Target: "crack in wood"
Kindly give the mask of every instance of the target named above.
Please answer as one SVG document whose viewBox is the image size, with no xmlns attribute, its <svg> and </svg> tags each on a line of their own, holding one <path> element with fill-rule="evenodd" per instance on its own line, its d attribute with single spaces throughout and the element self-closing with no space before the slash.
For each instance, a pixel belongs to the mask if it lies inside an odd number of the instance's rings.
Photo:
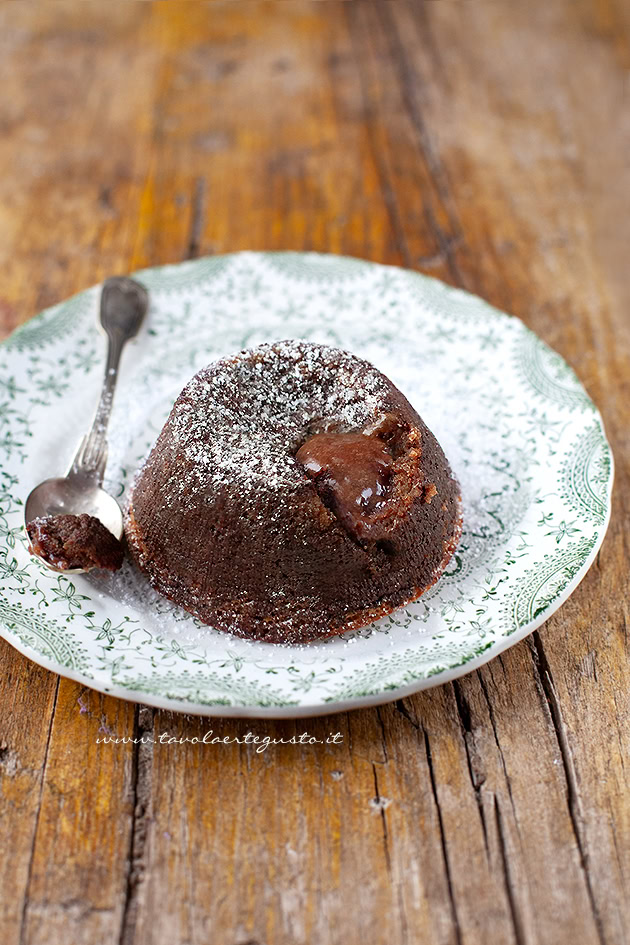
<svg viewBox="0 0 630 945">
<path fill-rule="evenodd" d="M 624 760 L 625 749 L 622 740 L 619 722 L 621 717 L 618 703 L 617 702 L 617 694 L 613 688 L 612 696 L 615 707 L 615 720 L 616 724 L 615 726 L 619 751 L 619 758 L 624 778 L 627 782 L 625 759 Z"/>
<path fill-rule="evenodd" d="M 385 727 L 383 721 L 380 707 L 376 706 L 376 711 L 377 717 L 380 725 L 381 731 L 382 746 L 383 750 L 384 760 L 385 761 L 381 763 L 388 764 L 389 758 L 387 749 L 386 740 Z"/>
<path fill-rule="evenodd" d="M 26 929 L 28 908 L 30 902 L 29 891 L 32 879 L 33 865 L 37 835 L 42 806 L 42 798 L 46 775 L 47 765 L 50 745 L 61 677 L 57 676 L 45 747 L 37 808 L 33 830 L 31 849 L 30 849 L 21 919 L 19 937 L 19 945 L 26 945 Z"/>
<path fill-rule="evenodd" d="M 153 758 L 153 742 L 145 738 L 153 735 L 155 709 L 142 705 L 137 705 L 135 710 L 134 729 L 134 746 L 131 787 L 133 806 L 124 901 L 118 945 L 130 945 L 134 942 L 139 908 L 139 892 L 144 877 L 147 834 L 150 816 Z"/>
<path fill-rule="evenodd" d="M 529 644 L 538 685 L 548 707 L 551 720 L 560 752 L 567 790 L 566 794 L 569 816 L 575 838 L 581 866 L 584 876 L 587 893 L 599 940 L 603 945 L 606 941 L 602 919 L 595 898 L 590 875 L 588 850 L 584 833 L 584 818 L 577 774 L 568 736 L 550 666 L 548 662 L 539 631 L 535 630 L 530 636 Z"/>
<path fill-rule="evenodd" d="M 625 872 L 622 859 L 620 855 L 614 813 L 609 799 L 609 821 L 615 854 L 620 874 L 625 883 Z"/>
<path fill-rule="evenodd" d="M 446 177 L 446 172 L 439 158 L 434 146 L 416 96 L 416 88 L 421 87 L 424 81 L 413 70 L 401 39 L 395 17 L 389 5 L 376 1 L 373 5 L 379 18 L 385 35 L 389 43 L 391 61 L 396 67 L 401 90 L 402 100 L 416 135 L 416 143 L 425 163 L 434 186 L 447 217 L 451 233 L 444 230 L 437 220 L 429 203 L 424 200 L 425 218 L 436 238 L 440 252 L 447 261 L 452 277 L 462 286 L 466 287 L 466 282 L 453 251 L 454 240 L 463 241 L 463 233 L 456 214 Z"/>
<path fill-rule="evenodd" d="M 507 770 L 507 766 L 499 738 L 492 704 L 483 674 L 480 670 L 477 670 L 477 674 L 487 705 L 489 718 L 493 733 L 495 744 L 497 748 L 506 785 L 511 804 L 515 817 L 515 821 L 518 831 L 518 821 L 516 817 L 516 809 L 513 796 L 510 778 Z"/>
<path fill-rule="evenodd" d="M 191 203 L 191 222 L 186 254 L 185 259 L 193 259 L 199 256 L 205 221 L 205 209 L 206 181 L 202 176 L 195 179 Z"/>
<path fill-rule="evenodd" d="M 405 908 L 402 888 L 400 883 L 394 883 L 392 874 L 389 839 L 386 816 L 386 810 L 390 802 L 381 796 L 379 787 L 376 762 L 372 762 L 372 766 L 375 789 L 375 805 L 380 809 L 386 864 L 390 880 L 395 887 L 398 901 L 401 936 L 401 945 L 405 945 L 409 940 L 409 931 Z M 375 708 L 381 726 L 383 750 L 386 764 L 389 759 L 385 739 L 385 730 L 379 706 Z"/>
<path fill-rule="evenodd" d="M 455 938 L 457 945 L 462 945 L 462 939 L 461 928 L 454 893 L 444 825 L 437 789 L 436 779 L 432 761 L 429 734 L 423 728 L 425 750 L 430 779 L 433 800 L 436 808 L 442 853 L 452 918 L 454 926 Z"/>
<path fill-rule="evenodd" d="M 397 711 L 418 731 L 424 731 L 420 725 L 417 721 L 412 718 L 405 704 L 403 699 L 395 700 L 394 706 Z"/>
<path fill-rule="evenodd" d="M 362 115 L 368 144 L 381 189 L 382 195 L 393 236 L 400 256 L 406 266 L 411 268 L 412 262 L 396 198 L 385 163 L 381 158 L 374 135 L 374 120 L 375 112 L 369 96 L 362 57 L 362 44 L 358 42 L 357 35 L 358 30 L 364 30 L 359 24 L 358 7 L 349 2 L 344 8 L 348 24 L 348 29 L 354 51 L 360 90 Z"/>
<path fill-rule="evenodd" d="M 496 825 L 505 887 L 515 938 L 517 945 L 527 945 L 528 938 L 525 932 L 525 928 L 518 904 L 517 897 L 517 891 L 510 872 L 509 861 L 503 818 L 498 797 L 494 793 L 494 806 Z"/>
<path fill-rule="evenodd" d="M 484 773 L 478 770 L 478 764 L 476 760 L 476 750 L 472 725 L 470 707 L 464 695 L 459 680 L 454 680 L 452 684 L 466 756 L 468 772 L 473 789 L 481 824 L 487 860 L 490 860 L 488 833 L 484 810 L 481 790 L 486 778 Z"/>
<path fill-rule="evenodd" d="M 378 777 L 376 764 L 372 761 L 372 766 L 374 782 L 375 798 L 375 802 L 380 810 L 380 817 L 382 826 L 384 850 L 386 865 L 388 873 L 391 880 L 391 863 L 385 805 L 383 803 L 383 799 L 380 794 L 378 782 Z"/>
</svg>

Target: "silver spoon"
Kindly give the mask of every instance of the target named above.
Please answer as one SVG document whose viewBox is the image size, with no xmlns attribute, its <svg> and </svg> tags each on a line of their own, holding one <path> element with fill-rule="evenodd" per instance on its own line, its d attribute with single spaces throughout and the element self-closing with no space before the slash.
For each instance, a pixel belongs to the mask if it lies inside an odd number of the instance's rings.
<svg viewBox="0 0 630 945">
<path fill-rule="evenodd" d="M 25 525 L 37 518 L 51 515 L 87 513 L 100 520 L 116 538 L 121 539 L 123 530 L 123 516 L 117 501 L 101 488 L 107 460 L 107 430 L 121 355 L 126 342 L 138 333 L 148 307 L 148 294 L 144 286 L 127 277 L 111 277 L 103 283 L 100 307 L 100 323 L 108 338 L 107 362 L 101 395 L 91 430 L 82 440 L 66 477 L 47 479 L 32 490 L 25 503 Z M 51 570 L 60 571 L 42 557 L 36 554 Z M 82 573 L 85 569 L 68 569 L 62 573 Z"/>
</svg>

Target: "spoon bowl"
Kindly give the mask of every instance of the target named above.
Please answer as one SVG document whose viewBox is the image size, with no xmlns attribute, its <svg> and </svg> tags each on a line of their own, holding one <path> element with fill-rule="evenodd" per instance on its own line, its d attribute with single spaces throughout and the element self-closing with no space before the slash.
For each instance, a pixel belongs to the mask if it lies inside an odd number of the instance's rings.
<svg viewBox="0 0 630 945">
<path fill-rule="evenodd" d="M 30 522 L 37 518 L 48 516 L 71 514 L 75 515 L 88 514 L 98 519 L 119 540 L 123 535 L 123 514 L 118 502 L 102 488 L 91 483 L 72 477 L 47 479 L 38 485 L 28 496 L 25 506 L 25 523 Z M 65 573 L 83 573 L 85 569 L 57 569 L 41 556 L 36 554 L 31 550 L 32 554 L 44 563 L 48 568 Z"/>
</svg>

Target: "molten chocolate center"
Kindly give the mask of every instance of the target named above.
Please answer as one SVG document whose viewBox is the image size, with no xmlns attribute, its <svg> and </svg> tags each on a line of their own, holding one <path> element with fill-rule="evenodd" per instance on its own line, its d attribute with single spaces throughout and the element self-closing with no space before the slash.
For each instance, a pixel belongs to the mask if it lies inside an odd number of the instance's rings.
<svg viewBox="0 0 630 945">
<path fill-rule="evenodd" d="M 359 433 L 320 433 L 309 438 L 297 452 L 296 458 L 304 467 L 309 477 L 315 480 L 322 498 L 344 522 L 356 531 L 362 517 L 379 511 L 386 502 L 391 476 L 393 460 L 384 443 L 378 436 Z"/>
</svg>

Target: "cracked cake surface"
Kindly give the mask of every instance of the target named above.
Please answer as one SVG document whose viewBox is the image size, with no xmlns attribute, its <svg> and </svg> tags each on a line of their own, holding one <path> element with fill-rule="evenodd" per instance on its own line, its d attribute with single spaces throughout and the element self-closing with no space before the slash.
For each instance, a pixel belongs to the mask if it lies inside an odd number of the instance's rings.
<svg viewBox="0 0 630 945">
<path fill-rule="evenodd" d="M 133 482 L 125 530 L 132 556 L 159 592 L 214 627 L 247 637 L 277 643 L 307 642 L 365 624 L 418 597 L 439 578 L 454 551 L 461 532 L 460 489 L 438 442 L 400 391 L 370 363 L 337 348 L 300 341 L 285 341 L 256 347 L 217 361 L 197 373 L 181 392 L 157 441 Z"/>
</svg>

